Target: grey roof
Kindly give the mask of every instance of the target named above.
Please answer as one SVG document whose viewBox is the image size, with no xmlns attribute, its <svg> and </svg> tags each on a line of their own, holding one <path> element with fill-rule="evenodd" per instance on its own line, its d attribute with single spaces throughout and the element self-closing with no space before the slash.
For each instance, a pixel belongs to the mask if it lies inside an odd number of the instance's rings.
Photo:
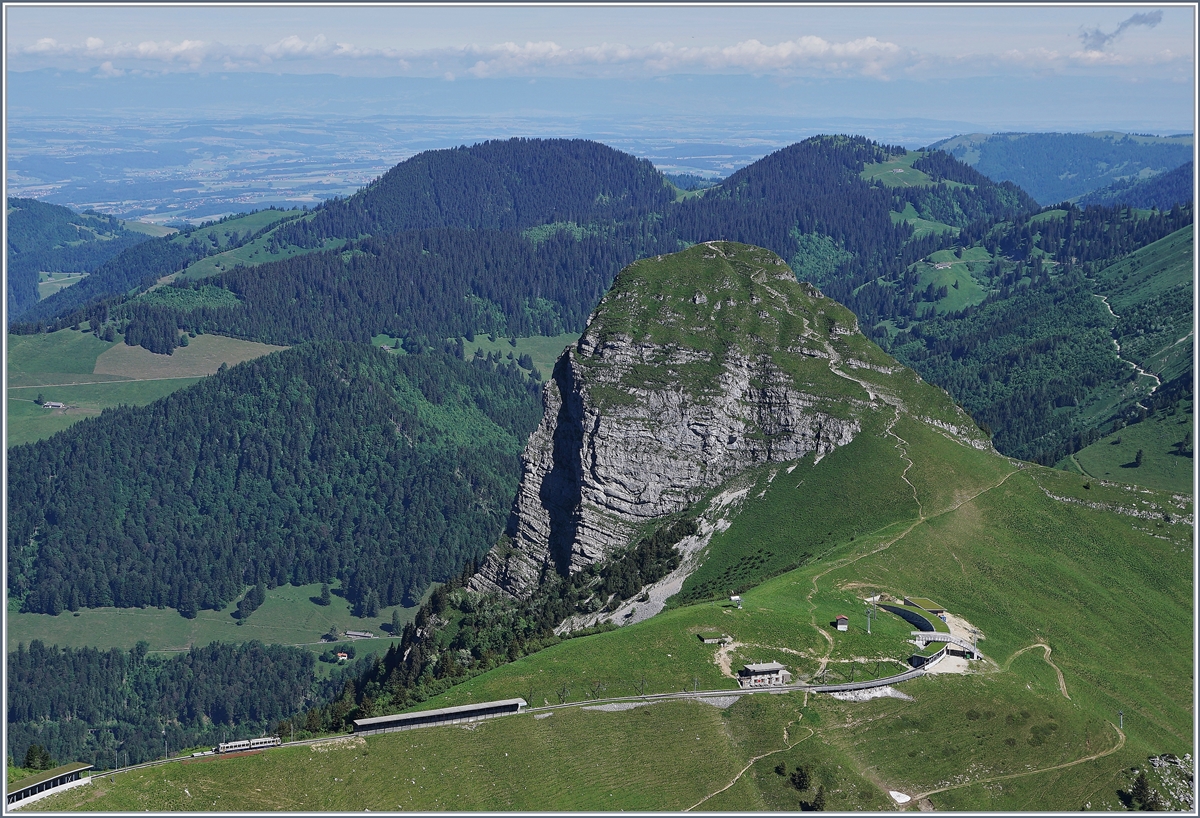
<svg viewBox="0 0 1200 818">
<path fill-rule="evenodd" d="M 367 726 L 396 720 L 397 718 L 420 717 L 465 714 L 473 711 L 497 706 L 512 705 L 527 706 L 527 702 L 521 698 L 510 699 L 450 707 L 430 710 L 393 714 L 385 716 L 354 720 L 355 726 Z"/>
<path fill-rule="evenodd" d="M 774 672 L 786 669 L 783 665 L 777 661 L 773 661 L 768 663 L 748 664 L 745 665 L 745 670 L 752 673 L 765 673 Z"/>
<path fill-rule="evenodd" d="M 6 787 L 6 794 L 12 794 L 69 773 L 90 769 L 95 765 L 79 762 L 73 762 L 40 773 L 12 783 Z"/>
</svg>

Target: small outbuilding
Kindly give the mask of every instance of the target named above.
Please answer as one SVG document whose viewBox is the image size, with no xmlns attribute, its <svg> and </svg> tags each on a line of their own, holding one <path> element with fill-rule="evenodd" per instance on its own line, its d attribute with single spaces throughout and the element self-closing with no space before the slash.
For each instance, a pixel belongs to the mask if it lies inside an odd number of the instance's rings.
<svg viewBox="0 0 1200 818">
<path fill-rule="evenodd" d="M 732 641 L 732 637 L 722 633 L 716 632 L 702 632 L 696 635 L 704 644 L 727 644 Z"/>
<path fill-rule="evenodd" d="M 837 630 L 843 632 L 848 631 L 848 616 L 838 614 L 835 618 Z"/>
<path fill-rule="evenodd" d="M 793 677 L 780 662 L 746 664 L 739 673 L 738 680 L 739 686 L 743 688 L 752 688 L 787 685 L 791 683 Z"/>
</svg>

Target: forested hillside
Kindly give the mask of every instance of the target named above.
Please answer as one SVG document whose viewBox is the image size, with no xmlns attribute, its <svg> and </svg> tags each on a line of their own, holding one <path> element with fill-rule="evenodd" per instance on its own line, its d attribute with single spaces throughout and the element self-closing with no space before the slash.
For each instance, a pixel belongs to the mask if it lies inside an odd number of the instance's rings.
<svg viewBox="0 0 1200 818">
<path fill-rule="evenodd" d="M 162 758 L 165 740 L 171 754 L 199 745 L 213 746 L 222 741 L 255 737 L 314 702 L 323 702 L 339 689 L 337 682 L 317 683 L 314 654 L 306 649 L 250 642 L 238 645 L 215 643 L 169 657 L 148 653 L 144 641 L 131 651 L 60 648 L 35 640 L 8 655 L 6 700 L 9 753 L 20 762 L 31 744 L 41 746 L 56 761 L 86 761 L 103 769 L 112 768 L 117 750 L 121 766 Z"/>
<path fill-rule="evenodd" d="M 14 318 L 38 302 L 38 273 L 43 272 L 92 272 L 107 260 L 136 245 L 147 241 L 150 237 L 144 234 L 126 230 L 116 219 L 94 213 L 78 214 L 68 208 L 23 198 L 9 198 L 7 202 L 7 300 L 9 317 Z"/>
<path fill-rule="evenodd" d="M 362 610 L 417 600 L 431 581 L 446 579 L 482 556 L 502 530 L 520 473 L 519 452 L 540 417 L 538 387 L 512 364 L 495 371 L 487 361 L 470 364 L 441 353 L 406 355 L 355 345 L 328 343 L 298 347 L 234 367 L 145 407 L 110 410 L 43 441 L 9 449 L 8 521 L 9 597 L 28 611 L 51 613 L 93 606 L 167 606 L 193 617 L 199 608 L 220 609 L 250 585 L 304 584 L 341 578 L 348 600 Z"/>
<path fill-rule="evenodd" d="M 179 341 L 180 330 L 221 333 L 249 339 L 274 338 L 287 345 L 317 338 L 365 342 L 376 334 L 421 338 L 441 344 L 442 338 L 491 333 L 508 336 L 553 335 L 581 328 L 589 307 L 603 295 L 615 269 L 634 260 L 648 246 L 651 253 L 657 246 L 634 226 L 622 225 L 577 237 L 569 231 L 554 232 L 536 243 L 514 232 L 446 228 L 406 231 L 354 241 L 343 250 L 313 253 L 282 261 L 234 271 L 198 282 L 178 281 L 182 294 L 190 296 L 214 285 L 234 296 L 227 305 L 210 305 L 194 298 L 190 304 L 134 299 L 111 312 L 129 339 L 157 352 L 169 352 Z"/>
<path fill-rule="evenodd" d="M 141 242 L 109 258 L 79 284 L 59 292 L 32 307 L 20 316 L 21 322 L 10 322 L 10 331 L 21 333 L 35 331 L 49 319 L 70 315 L 89 306 L 95 311 L 104 311 L 106 305 L 121 301 L 127 292 L 145 290 L 163 277 L 183 270 L 196 261 L 245 244 L 276 227 L 276 222 L 295 217 L 285 215 L 283 211 L 261 211 L 248 217 L 243 214 L 229 217 L 199 228 L 185 228 L 172 235 L 146 240 L 146 235 L 136 234 Z M 242 227 L 242 221 L 251 221 L 252 227 Z M 78 320 L 72 317 L 68 326 Z"/>
<path fill-rule="evenodd" d="M 340 248 L 230 271 L 201 282 L 178 281 L 180 287 L 225 287 L 241 302 L 223 305 L 132 302 L 111 313 L 128 339 L 157 352 L 170 352 L 182 329 L 287 343 L 324 338 L 363 341 L 380 332 L 434 340 L 483 332 L 514 335 L 577 331 L 618 270 L 636 258 L 668 252 L 718 236 L 767 246 L 807 270 L 807 257 L 824 252 L 829 260 L 813 278 L 837 295 L 886 269 L 895 274 L 948 240 L 935 234 L 913 241 L 913 228 L 892 214 L 914 208 L 923 217 L 948 219 L 947 229 L 982 219 L 1008 218 L 1035 206 L 1017 188 L 995 185 L 952 159 L 930 167 L 940 181 L 913 188 L 892 188 L 860 177 L 863 165 L 908 152 L 849 137 L 821 137 L 782 150 L 741 171 L 699 197 L 675 203 L 659 174 L 655 184 L 646 181 L 653 168 L 593 143 L 563 143 L 572 149 L 598 151 L 614 194 L 594 193 L 602 180 L 592 171 L 582 192 L 562 198 L 556 189 L 509 183 L 495 208 L 485 209 L 463 189 L 437 187 L 427 198 L 397 192 L 395 206 L 385 195 L 407 178 L 424 179 L 421 162 L 410 160 L 352 199 L 327 205 L 311 217 L 284 224 L 271 234 L 271 241 L 296 241 L 317 246 L 337 236 L 359 236 L 404 225 L 404 230 L 354 239 Z M 53 326 L 109 321 L 110 313 L 99 306 L 60 318 Z M 469 151 L 430 153 L 429 162 L 474 163 L 482 160 Z M 540 143 L 519 141 L 486 144 L 490 151 L 506 144 L 523 162 Z M 542 146 L 563 165 L 563 145 L 551 140 Z M 463 226 L 413 229 L 438 217 Z"/>
<path fill-rule="evenodd" d="M 875 340 L 930 381 L 946 389 L 995 435 L 993 444 L 1004 453 L 1049 465 L 1107 433 L 1148 391 L 1128 389 L 1132 369 L 1116 355 L 1113 341 L 1118 323 L 1098 297 L 1108 290 L 1101 272 L 1115 260 L 1187 227 L 1192 221 L 1191 208 L 1144 216 L 1128 210 L 1067 207 L 984 228 L 963 230 L 961 250 L 936 256 L 936 262 L 913 266 L 901 279 L 872 281 L 846 299 Z M 978 301 L 954 309 L 953 298 L 970 289 L 977 289 Z M 1123 303 L 1129 309 L 1151 296 L 1145 293 Z M 1173 343 L 1180 335 L 1173 320 L 1167 334 Z M 1177 248 L 1190 259 L 1190 241 Z"/>
<path fill-rule="evenodd" d="M 1106 132 L 1084 134 L 1032 133 L 970 134 L 935 143 L 929 148 L 943 151 L 966 163 L 993 180 L 1014 182 L 1045 206 L 1077 197 L 1120 180 L 1140 177 L 1149 172 L 1163 173 L 1191 160 L 1193 151 L 1191 135 L 1164 137 Z"/>
<path fill-rule="evenodd" d="M 1120 205 L 1148 209 L 1168 210 L 1176 204 L 1185 205 L 1193 200 L 1193 186 L 1194 166 L 1191 160 L 1174 169 L 1145 179 L 1133 179 L 1115 183 L 1107 187 L 1087 193 L 1076 201 L 1079 206 L 1098 205 Z"/>
<path fill-rule="evenodd" d="M 648 160 L 641 160 L 589 140 L 543 140 L 519 138 L 445 150 L 427 151 L 401 163 L 355 196 L 325 205 L 313 220 L 298 223 L 278 232 L 280 242 L 316 247 L 325 239 L 387 234 L 394 231 L 444 227 L 511 231 L 555 222 L 628 221 L 663 207 L 675 198 L 665 179 Z"/>
</svg>

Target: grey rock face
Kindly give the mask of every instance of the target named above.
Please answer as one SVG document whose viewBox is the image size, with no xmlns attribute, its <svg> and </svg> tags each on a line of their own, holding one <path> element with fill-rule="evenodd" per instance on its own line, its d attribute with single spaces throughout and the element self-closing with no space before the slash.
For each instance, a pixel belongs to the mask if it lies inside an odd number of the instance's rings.
<svg viewBox="0 0 1200 818">
<path fill-rule="evenodd" d="M 684 509 L 739 472 L 758 463 L 792 461 L 814 451 L 821 456 L 851 441 L 860 428 L 857 420 L 836 417 L 821 409 L 829 400 L 802 393 L 766 354 L 754 360 L 733 349 L 721 363 L 718 377 L 700 388 L 669 378 L 644 387 L 628 387 L 634 367 L 652 367 L 656 373 L 678 372 L 678 367 L 705 360 L 709 354 L 690 349 L 662 347 L 616 335 L 600 344 L 586 332 L 577 346 L 563 353 L 544 392 L 545 415 L 523 453 L 523 477 L 505 537 L 470 583 L 475 591 L 498 591 L 521 597 L 534 589 L 548 572 L 573 573 L 628 545 L 641 526 Z M 601 412 L 595 392 L 609 389 Z M 613 389 L 622 389 L 621 400 L 612 400 Z"/>
</svg>

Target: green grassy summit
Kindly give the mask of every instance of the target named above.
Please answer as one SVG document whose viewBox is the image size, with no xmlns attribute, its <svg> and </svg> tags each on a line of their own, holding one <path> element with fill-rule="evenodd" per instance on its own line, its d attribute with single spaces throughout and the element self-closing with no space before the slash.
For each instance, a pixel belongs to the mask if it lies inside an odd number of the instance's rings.
<svg viewBox="0 0 1200 818">
<path fill-rule="evenodd" d="M 600 344 L 618 333 L 638 342 L 687 347 L 719 357 L 734 348 L 748 355 L 785 350 L 811 327 L 855 329 L 857 323 L 850 311 L 819 296 L 813 287 L 797 283 L 791 269 L 772 251 L 733 242 L 707 242 L 674 254 L 643 259 L 622 270 L 593 318 L 591 332 Z"/>
</svg>

